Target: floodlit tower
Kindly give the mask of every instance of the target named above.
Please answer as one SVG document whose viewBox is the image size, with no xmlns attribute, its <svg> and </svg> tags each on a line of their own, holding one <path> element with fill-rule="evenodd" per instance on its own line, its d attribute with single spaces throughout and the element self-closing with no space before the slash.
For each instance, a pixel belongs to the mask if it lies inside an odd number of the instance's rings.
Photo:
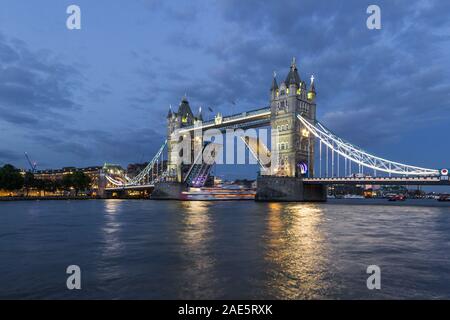
<svg viewBox="0 0 450 320">
<path fill-rule="evenodd" d="M 181 183 L 185 165 L 181 165 L 181 158 L 183 158 L 185 150 L 181 148 L 178 148 L 178 144 L 184 139 L 191 139 L 191 147 L 193 149 L 192 137 L 190 133 L 187 133 L 182 136 L 176 134 L 179 129 L 193 125 L 196 119 L 194 116 L 186 96 L 184 96 L 179 105 L 177 112 L 174 112 L 170 106 L 167 118 L 168 132 L 167 131 L 168 139 L 168 167 L 171 174 L 176 176 L 177 181 Z M 191 148 L 191 159 L 194 156 Z"/>
<path fill-rule="evenodd" d="M 300 114 L 311 121 L 315 121 L 316 117 L 316 110 L 315 97 L 316 93 L 313 78 L 310 89 L 306 93 L 306 86 L 305 82 L 301 80 L 298 70 L 295 57 L 293 59 L 287 77 L 280 85 L 275 87 L 276 81 L 274 78 L 271 89 L 271 109 L 272 147 L 272 163 L 275 164 L 270 174 L 279 176 L 298 177 L 314 176 L 314 137 L 306 130 L 298 119 L 296 114 Z"/>
</svg>

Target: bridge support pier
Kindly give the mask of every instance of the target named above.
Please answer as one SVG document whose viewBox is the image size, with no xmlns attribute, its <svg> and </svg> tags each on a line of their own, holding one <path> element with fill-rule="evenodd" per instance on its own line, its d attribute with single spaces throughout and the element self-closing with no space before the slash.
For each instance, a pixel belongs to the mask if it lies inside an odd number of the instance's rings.
<svg viewBox="0 0 450 320">
<path fill-rule="evenodd" d="M 159 200 L 180 200 L 181 198 L 181 194 L 182 192 L 187 190 L 187 186 L 185 184 L 177 182 L 158 182 L 160 183 L 156 183 L 155 187 L 150 197 L 150 199 Z"/>
<path fill-rule="evenodd" d="M 255 199 L 257 201 L 277 202 L 281 201 L 304 202 L 325 202 L 327 199 L 327 187 L 324 185 L 317 185 L 307 184 L 303 182 L 302 178 L 271 176 L 260 176 L 257 180 L 257 191 Z"/>
</svg>

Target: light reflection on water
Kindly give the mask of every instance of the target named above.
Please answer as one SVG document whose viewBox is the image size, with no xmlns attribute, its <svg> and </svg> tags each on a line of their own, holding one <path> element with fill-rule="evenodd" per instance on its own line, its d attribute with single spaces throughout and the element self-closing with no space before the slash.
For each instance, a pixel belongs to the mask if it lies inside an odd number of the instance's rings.
<svg viewBox="0 0 450 320">
<path fill-rule="evenodd" d="M 124 270 L 120 264 L 111 263 L 109 262 L 120 257 L 125 249 L 125 244 L 123 239 L 121 239 L 120 235 L 123 225 L 118 216 L 122 213 L 122 205 L 124 204 L 124 200 L 114 199 L 104 200 L 104 223 L 102 227 L 102 238 L 100 249 L 101 247 L 101 257 L 99 260 L 98 269 L 99 267 L 98 277 L 100 280 L 105 282 L 118 279 L 124 274 Z"/>
<path fill-rule="evenodd" d="M 104 201 L 105 213 L 110 214 L 116 214 L 120 211 L 121 207 L 121 203 L 122 204 L 124 200 L 116 199 L 109 199 Z"/>
<path fill-rule="evenodd" d="M 180 279 L 180 288 L 177 298 L 184 299 L 192 298 L 197 299 L 207 299 L 218 292 L 211 292 L 212 285 L 216 282 L 215 271 L 215 258 L 212 252 L 211 244 L 214 240 L 211 212 L 210 207 L 211 203 L 195 201 L 189 202 L 180 202 L 180 208 L 181 218 L 178 235 L 181 242 L 180 252 L 182 253 L 183 262 L 184 266 L 181 268 L 181 272 L 178 276 Z"/>
<path fill-rule="evenodd" d="M 388 205 L 384 202 L 330 202 L 325 204 L 232 202 L 189 202 L 108 200 L 104 201 L 65 201 L 0 203 L 0 298 L 116 298 L 191 299 L 238 298 L 247 299 L 382 298 L 450 298 L 450 207 L 436 202 L 408 202 L 401 205 Z M 78 264 L 82 267 L 83 290 L 76 292 L 65 290 L 65 268 L 71 264 Z M 382 269 L 382 290 L 377 292 L 366 290 L 366 266 L 378 263 Z"/>
<path fill-rule="evenodd" d="M 278 203 L 268 204 L 267 233 L 267 249 L 266 258 L 272 265 L 271 276 L 267 285 L 274 293 L 275 297 L 281 299 L 314 298 L 320 297 L 329 290 L 329 283 L 327 277 L 329 266 L 329 253 L 328 240 L 320 226 L 324 217 L 323 212 L 316 204 L 291 204 L 283 205 Z"/>
</svg>

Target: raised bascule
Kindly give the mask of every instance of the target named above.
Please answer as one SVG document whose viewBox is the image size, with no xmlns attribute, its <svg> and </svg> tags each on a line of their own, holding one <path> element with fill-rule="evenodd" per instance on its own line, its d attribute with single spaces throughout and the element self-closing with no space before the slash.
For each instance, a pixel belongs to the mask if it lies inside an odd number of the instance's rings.
<svg viewBox="0 0 450 320">
<path fill-rule="evenodd" d="M 204 141 L 203 134 L 213 129 L 217 132 L 225 133 L 229 130 L 270 127 L 270 148 L 258 137 L 244 134 L 241 138 L 261 167 L 260 173 L 257 178 L 257 190 L 255 201 L 326 201 L 328 185 L 336 184 L 407 185 L 449 185 L 448 173 L 446 169 L 428 169 L 387 160 L 369 153 L 339 137 L 316 119 L 316 91 L 313 75 L 308 85 L 301 79 L 294 57 L 285 80 L 278 84 L 275 72 L 270 89 L 270 103 L 268 107 L 252 110 L 225 117 L 219 113 L 212 119 L 204 121 L 201 110 L 194 116 L 186 96 L 182 100 L 176 112 L 170 108 L 167 118 L 167 139 L 147 167 L 134 178 L 119 179 L 106 175 L 109 185 L 108 191 L 152 189 L 152 199 L 180 199 L 181 193 L 192 187 L 201 188 L 211 181 L 211 170 L 222 146 L 216 143 Z"/>
</svg>

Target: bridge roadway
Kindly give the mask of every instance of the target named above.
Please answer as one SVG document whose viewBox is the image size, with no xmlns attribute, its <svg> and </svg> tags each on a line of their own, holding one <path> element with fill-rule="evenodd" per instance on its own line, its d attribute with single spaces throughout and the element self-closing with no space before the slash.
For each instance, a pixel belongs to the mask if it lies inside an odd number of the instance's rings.
<svg viewBox="0 0 450 320">
<path fill-rule="evenodd" d="M 104 189 L 105 191 L 116 192 L 132 190 L 135 191 L 146 190 L 150 190 L 154 188 L 154 185 L 152 184 L 148 184 L 146 185 L 135 185 L 119 186 L 111 188 L 106 188 Z"/>
<path fill-rule="evenodd" d="M 334 185 L 338 184 L 347 185 L 422 185 L 437 186 L 441 185 L 446 186 L 450 185 L 450 180 L 441 180 L 439 176 L 430 177 L 339 177 L 317 178 L 304 178 L 303 180 L 305 184 L 326 185 Z M 140 190 L 153 189 L 155 185 L 151 184 L 152 185 L 140 185 L 106 188 L 105 191 L 118 191 L 133 190 L 137 191 Z"/>
<path fill-rule="evenodd" d="M 415 176 L 417 177 L 336 177 L 314 178 L 304 178 L 303 181 L 308 184 L 312 184 L 331 185 L 335 184 L 360 185 L 446 185 L 450 185 L 450 180 L 443 180 L 438 176 L 427 176 L 421 177 Z"/>
<path fill-rule="evenodd" d="M 202 126 L 197 126 L 193 125 L 185 127 L 179 130 L 179 133 L 183 133 L 201 129 L 203 130 L 214 129 L 219 129 L 223 131 L 227 129 L 242 129 L 253 128 L 270 125 L 270 118 L 271 114 L 270 107 L 266 107 L 268 108 L 263 108 L 245 112 L 223 117 L 220 121 L 215 119 L 202 122 Z"/>
</svg>

